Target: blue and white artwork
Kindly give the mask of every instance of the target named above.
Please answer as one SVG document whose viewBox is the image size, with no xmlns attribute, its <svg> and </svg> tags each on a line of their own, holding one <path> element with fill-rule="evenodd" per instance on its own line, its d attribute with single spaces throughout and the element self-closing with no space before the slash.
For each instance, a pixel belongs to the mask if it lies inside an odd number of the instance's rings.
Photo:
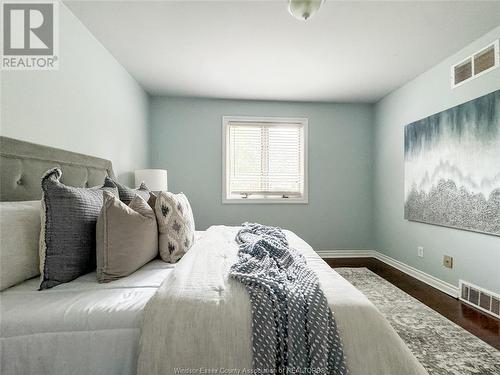
<svg viewBox="0 0 500 375">
<path fill-rule="evenodd" d="M 404 133 L 405 179 L 405 205 L 404 209 L 405 219 L 409 220 L 479 232 L 500 236 L 500 90 L 497 91 L 415 122 L 405 126 Z"/>
</svg>

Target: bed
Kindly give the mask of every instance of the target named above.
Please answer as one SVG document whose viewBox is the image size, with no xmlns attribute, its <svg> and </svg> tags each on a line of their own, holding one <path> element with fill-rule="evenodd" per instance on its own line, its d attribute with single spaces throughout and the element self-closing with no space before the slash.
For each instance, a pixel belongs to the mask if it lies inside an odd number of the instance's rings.
<svg viewBox="0 0 500 375">
<path fill-rule="evenodd" d="M 195 245 L 175 267 L 156 259 L 129 276 L 106 284 L 97 284 L 94 273 L 86 274 L 71 282 L 43 291 L 37 291 L 38 279 L 31 279 L 0 293 L 1 374 L 136 374 L 173 374 L 181 369 L 197 372 L 250 369 L 252 363 L 249 300 L 242 286 L 227 277 L 227 270 L 235 260 L 237 249 L 234 238 L 237 228 L 218 226 L 197 233 Z M 308 244 L 291 232 L 286 232 L 291 244 L 304 254 L 310 267 L 317 273 L 329 304 L 335 315 L 343 341 L 348 367 L 352 375 L 406 375 L 426 373 L 388 323 L 368 299 L 327 265 Z M 66 184 L 74 186 L 93 186 L 101 183 L 105 175 L 113 176 L 112 163 L 106 160 L 0 137 L 1 197 L 2 202 L 40 199 L 39 180 L 44 171 L 56 165 L 62 169 Z"/>
<path fill-rule="evenodd" d="M 171 265 L 156 259 L 128 277 L 106 284 L 97 284 L 95 272 L 85 275 L 69 283 L 63 284 L 47 291 L 38 291 L 39 279 L 32 279 L 1 293 L 2 374 L 134 374 L 141 327 L 142 313 L 146 304 L 172 269 Z"/>
</svg>

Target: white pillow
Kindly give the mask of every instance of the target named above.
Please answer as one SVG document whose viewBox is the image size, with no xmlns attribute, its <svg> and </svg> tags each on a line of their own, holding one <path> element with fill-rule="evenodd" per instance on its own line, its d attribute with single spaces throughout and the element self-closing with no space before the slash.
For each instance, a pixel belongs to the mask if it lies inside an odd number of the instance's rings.
<svg viewBox="0 0 500 375">
<path fill-rule="evenodd" d="M 24 201 L 22 202 L 0 202 L 0 291 L 39 275 L 39 239 L 41 226 L 40 213 L 41 201 Z"/>
</svg>

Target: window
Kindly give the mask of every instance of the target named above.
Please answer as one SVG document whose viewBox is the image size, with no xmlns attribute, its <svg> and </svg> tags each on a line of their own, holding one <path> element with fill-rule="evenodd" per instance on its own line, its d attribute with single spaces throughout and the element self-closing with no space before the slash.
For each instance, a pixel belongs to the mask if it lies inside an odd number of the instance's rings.
<svg viewBox="0 0 500 375">
<path fill-rule="evenodd" d="M 452 78 L 451 86 L 454 88 L 459 86 L 496 68 L 500 65 L 499 41 L 497 39 L 496 41 L 458 63 L 452 66 L 451 74 Z"/>
<path fill-rule="evenodd" d="M 227 117 L 223 117 L 223 142 L 224 146 L 223 161 L 223 203 L 307 203 L 307 119 L 297 118 Z"/>
</svg>

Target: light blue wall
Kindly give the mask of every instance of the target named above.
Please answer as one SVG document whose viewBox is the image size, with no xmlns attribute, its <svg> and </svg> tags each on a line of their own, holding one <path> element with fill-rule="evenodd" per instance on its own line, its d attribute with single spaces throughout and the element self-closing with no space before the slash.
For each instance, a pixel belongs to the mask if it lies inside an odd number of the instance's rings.
<svg viewBox="0 0 500 375">
<path fill-rule="evenodd" d="M 170 190 L 186 192 L 193 206 L 198 229 L 204 229 L 213 224 L 238 224 L 247 220 L 282 226 L 295 231 L 317 249 L 375 249 L 453 284 L 462 278 L 500 293 L 500 238 L 486 235 L 412 222 L 403 221 L 403 125 L 493 91 L 500 87 L 500 69 L 454 90 L 449 89 L 449 66 L 500 36 L 500 27 L 383 99 L 374 108 L 370 105 L 216 100 L 154 97 L 150 98 L 124 69 L 65 6 L 61 4 L 60 47 L 60 70 L 51 72 L 1 71 L 1 116 L 0 131 L 2 135 L 111 159 L 117 173 L 124 182 L 132 183 L 132 170 L 149 166 L 168 169 Z M 221 203 L 222 156 L 221 141 L 221 119 L 222 115 L 293 116 L 309 118 L 309 205 L 225 205 Z M 442 254 L 453 255 L 456 265 L 451 271 L 441 266 Z M 421 259 L 416 256 L 416 246 L 425 246 L 425 257 Z"/>
<path fill-rule="evenodd" d="M 404 196 L 403 134 L 404 125 L 494 91 L 500 88 L 500 69 L 493 71 L 455 89 L 450 89 L 450 66 L 500 37 L 499 27 L 389 95 L 375 106 L 375 137 L 374 154 L 375 166 L 374 201 L 374 217 L 376 248 L 387 255 L 457 286 L 460 278 L 500 293 L 500 237 L 493 236 L 407 221 L 403 220 Z M 449 269 L 442 266 L 442 258 L 445 253 L 454 257 L 454 268 Z M 417 246 L 424 246 L 424 258 L 417 258 Z"/>
<path fill-rule="evenodd" d="M 368 105 L 342 104 L 320 104 L 173 98 L 153 98 L 151 107 L 152 131 L 152 162 L 154 167 L 168 169 L 169 191 L 185 191 L 192 204 L 198 229 L 204 229 L 213 224 L 236 225 L 248 220 L 289 228 L 301 236 L 317 249 L 372 249 L 372 107 Z M 225 115 L 239 115 L 305 117 L 309 118 L 309 205 L 242 205 L 221 203 L 222 175 L 222 131 L 221 118 Z"/>
<path fill-rule="evenodd" d="M 134 169 L 143 168 L 149 164 L 149 112 L 147 95 L 129 74 L 61 2 L 60 9 L 60 69 L 56 71 L 1 71 L 1 116 L 0 131 L 1 135 L 101 157 L 112 160 L 117 174 L 124 182 L 132 182 L 131 176 Z"/>
</svg>

